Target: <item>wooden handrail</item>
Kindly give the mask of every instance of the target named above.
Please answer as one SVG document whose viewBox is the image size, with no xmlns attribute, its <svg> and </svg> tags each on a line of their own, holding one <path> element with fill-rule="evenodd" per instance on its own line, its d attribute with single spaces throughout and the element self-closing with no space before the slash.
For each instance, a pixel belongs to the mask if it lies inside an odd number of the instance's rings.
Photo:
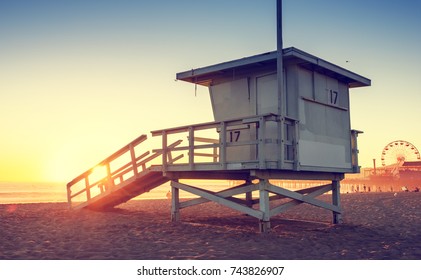
<svg viewBox="0 0 421 280">
<path fill-rule="evenodd" d="M 102 166 L 111 161 L 117 158 L 126 152 L 130 149 L 130 146 L 136 146 L 143 142 L 147 139 L 147 135 L 142 135 L 137 138 L 128 144 L 111 155 L 96 165 L 92 168 L 86 171 L 80 175 L 75 178 L 67 184 L 67 187 L 69 187 L 80 181 L 82 179 L 88 176 L 93 172 L 94 168 L 98 166 Z"/>
<path fill-rule="evenodd" d="M 105 181 L 111 182 L 110 185 L 114 187 L 114 180 L 118 178 L 122 179 L 126 174 L 132 171 L 136 174 L 137 172 L 137 168 L 146 164 L 145 157 L 149 155 L 149 151 L 145 152 L 140 155 L 136 157 L 135 154 L 135 147 L 143 142 L 147 139 L 147 135 L 141 135 L 114 153 L 103 160 L 94 167 L 86 171 L 80 175 L 75 178 L 67 184 L 67 196 L 70 207 L 72 198 L 76 197 L 86 192 L 86 198 L 88 202 L 91 198 L 91 188 L 98 186 Z M 110 163 L 117 159 L 130 151 L 131 156 L 131 160 L 127 163 L 115 170 L 111 171 Z M 97 166 L 104 166 L 107 168 L 105 177 L 98 179 L 94 182 L 90 182 L 89 176 L 92 174 Z M 76 193 L 72 194 L 71 190 L 72 186 L 81 181 L 85 181 L 84 185 L 81 190 L 77 191 Z"/>
<path fill-rule="evenodd" d="M 88 202 L 91 198 L 90 189 L 96 186 L 100 186 L 103 182 L 107 181 L 110 187 L 114 187 L 116 179 L 120 179 L 120 183 L 125 181 L 123 178 L 126 174 L 133 171 L 134 175 L 135 176 L 145 171 L 147 164 L 156 158 L 163 155 L 163 151 L 161 150 L 154 151 L 151 156 L 149 151 L 145 152 L 139 156 L 135 157 L 135 147 L 147 139 L 146 135 L 142 135 L 137 138 L 102 161 L 99 164 L 83 173 L 67 184 L 68 196 L 68 201 L 71 206 L 71 199 L 85 193 L 86 193 Z M 89 178 L 96 166 L 107 166 L 107 175 L 100 179 L 94 182 L 90 182 Z M 110 163 L 130 151 L 131 160 L 117 169 L 112 171 L 110 167 Z M 71 192 L 71 187 L 80 181 L 85 181 L 85 186 L 80 190 L 73 194 Z M 178 140 L 167 147 L 167 152 L 169 152 L 183 141 L 182 140 Z M 180 155 L 170 160 L 171 164 L 185 155 Z M 142 171 L 138 172 L 138 167 L 142 167 Z"/>
<path fill-rule="evenodd" d="M 260 115 L 241 118 L 232 119 L 220 121 L 216 121 L 190 125 L 183 126 L 172 128 L 157 130 L 151 132 L 152 136 L 161 136 L 165 132 L 168 134 L 174 134 L 189 131 L 189 128 L 194 127 L 195 130 L 204 130 L 214 128 L 218 126 L 223 122 L 232 125 L 250 123 L 254 122 L 258 122 L 258 118 L 271 118 L 274 120 L 279 117 L 278 115 L 271 113 L 265 114 Z M 293 120 L 292 118 L 287 117 L 285 118 Z"/>
<path fill-rule="evenodd" d="M 120 176 L 125 174 L 126 173 L 130 172 L 132 168 L 128 168 L 131 166 L 132 166 L 132 162 L 129 162 L 118 169 L 110 173 L 112 174 L 109 175 L 113 176 L 118 175 L 116 174 L 121 175 Z M 136 162 L 150 154 L 149 150 L 140 156 L 136 158 Z M 125 170 L 126 169 L 128 169 L 129 170 L 125 172 L 121 172 Z M 137 167 L 141 165 L 137 164 Z M 121 174 L 122 173 L 124 174 Z"/>
<path fill-rule="evenodd" d="M 194 137 L 194 141 L 206 143 L 217 144 L 219 144 L 219 139 L 206 138 L 202 137 Z"/>
</svg>

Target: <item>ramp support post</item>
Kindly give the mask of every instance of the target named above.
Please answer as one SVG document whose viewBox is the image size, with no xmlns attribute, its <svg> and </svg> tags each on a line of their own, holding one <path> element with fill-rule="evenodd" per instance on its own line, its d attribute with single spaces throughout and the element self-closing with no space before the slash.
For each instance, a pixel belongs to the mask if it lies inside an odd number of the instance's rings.
<svg viewBox="0 0 421 280">
<path fill-rule="evenodd" d="M 333 180 L 332 183 L 332 204 L 338 208 L 340 209 L 341 208 L 340 195 L 340 181 L 336 180 Z M 335 212 L 336 211 L 332 211 L 333 217 L 333 224 L 340 224 L 343 222 L 341 213 Z"/>
<path fill-rule="evenodd" d="M 261 233 L 266 233 L 270 232 L 270 206 L 269 193 L 266 187 L 267 183 L 268 183 L 267 180 L 261 180 L 258 185 L 259 185 L 259 202 L 260 210 L 263 214 L 263 216 L 260 220 L 259 229 Z"/>
<path fill-rule="evenodd" d="M 172 180 L 171 185 L 171 221 L 174 222 L 178 222 L 180 219 L 180 208 L 179 193 L 179 189 L 174 186 Z"/>
<path fill-rule="evenodd" d="M 245 193 L 245 197 L 246 205 L 251 208 L 253 207 L 253 195 L 252 191 L 249 191 Z M 246 180 L 245 185 L 253 185 L 252 181 L 250 180 Z"/>
</svg>

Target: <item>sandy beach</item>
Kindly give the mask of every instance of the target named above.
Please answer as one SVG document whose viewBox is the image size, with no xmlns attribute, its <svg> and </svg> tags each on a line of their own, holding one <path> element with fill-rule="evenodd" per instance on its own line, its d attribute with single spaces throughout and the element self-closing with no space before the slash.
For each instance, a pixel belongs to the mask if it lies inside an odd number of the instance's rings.
<svg viewBox="0 0 421 280">
<path fill-rule="evenodd" d="M 165 200 L 147 200 L 131 201 L 110 212 L 95 212 L 87 210 L 68 210 L 66 203 L 53 203 L 0 205 L 1 228 L 0 241 L 0 259 L 49 259 L 99 259 L 159 259 L 163 260 L 180 259 L 284 259 L 292 260 L 303 259 L 344 259 L 348 260 L 359 259 L 392 259 L 396 260 L 421 259 L 421 193 L 406 193 L 400 192 L 396 196 L 392 193 L 364 193 L 345 194 L 341 195 L 344 214 L 344 223 L 340 225 L 330 225 L 331 212 L 307 205 L 300 205 L 285 213 L 272 218 L 272 231 L 268 234 L 258 234 L 257 219 L 247 216 L 225 207 L 212 203 L 208 203 L 181 210 L 181 223 L 170 223 L 170 209 L 169 202 Z M 321 199 L 328 199 L 327 195 Z"/>
</svg>

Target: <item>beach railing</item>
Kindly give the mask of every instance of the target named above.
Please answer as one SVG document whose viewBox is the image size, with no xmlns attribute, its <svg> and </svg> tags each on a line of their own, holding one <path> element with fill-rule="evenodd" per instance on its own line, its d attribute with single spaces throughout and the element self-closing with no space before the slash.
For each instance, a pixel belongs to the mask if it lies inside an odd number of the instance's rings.
<svg viewBox="0 0 421 280">
<path fill-rule="evenodd" d="M 159 163 L 159 157 L 162 156 L 162 152 L 158 151 L 152 153 L 149 151 L 142 151 L 140 145 L 148 138 L 145 134 L 137 138 L 90 169 L 75 178 L 67 184 L 67 200 L 71 209 L 73 202 L 88 202 L 95 197 L 102 194 L 107 193 L 117 186 L 134 177 L 140 177 L 155 161 Z M 183 157 L 183 155 L 173 157 L 169 151 L 166 158 L 169 163 L 173 163 Z M 167 149 L 170 150 L 180 144 L 183 140 L 179 140 L 169 145 Z"/>
</svg>

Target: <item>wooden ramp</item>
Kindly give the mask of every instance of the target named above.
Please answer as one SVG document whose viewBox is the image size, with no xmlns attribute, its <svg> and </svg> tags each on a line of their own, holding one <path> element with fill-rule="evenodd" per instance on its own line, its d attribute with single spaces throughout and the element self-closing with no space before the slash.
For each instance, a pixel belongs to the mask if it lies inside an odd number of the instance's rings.
<svg viewBox="0 0 421 280">
<path fill-rule="evenodd" d="M 162 165 L 151 165 L 157 158 L 161 163 L 162 150 L 142 152 L 140 144 L 147 139 L 146 135 L 142 135 L 95 166 L 77 177 L 67 184 L 67 196 L 70 209 L 77 209 L 86 208 L 99 210 L 108 209 L 118 205 L 155 188 L 169 181 L 163 174 L 162 169 Z M 168 162 L 172 163 L 184 156 L 173 157 L 169 156 Z M 168 146 L 169 149 L 174 148 L 183 141 L 179 140 Z"/>
<path fill-rule="evenodd" d="M 149 169 L 136 176 L 138 178 L 133 178 L 108 190 L 93 198 L 89 200 L 74 207 L 72 207 L 76 209 L 85 208 L 96 210 L 105 210 L 126 202 L 131 199 L 149 191 L 169 181 L 169 179 L 163 176 L 161 171 L 153 171 Z"/>
</svg>

